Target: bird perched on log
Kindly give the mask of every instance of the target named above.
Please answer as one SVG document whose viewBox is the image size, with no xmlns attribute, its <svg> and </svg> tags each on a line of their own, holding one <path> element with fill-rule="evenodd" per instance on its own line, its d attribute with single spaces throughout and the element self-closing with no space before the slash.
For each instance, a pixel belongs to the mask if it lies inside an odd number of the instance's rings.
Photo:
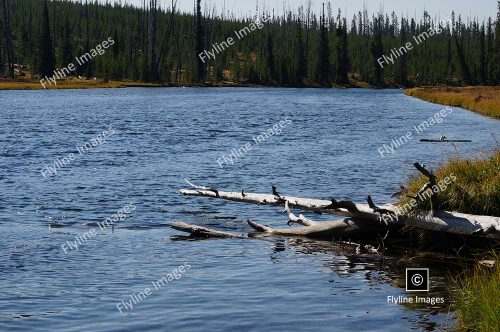
<svg viewBox="0 0 500 332">
<path fill-rule="evenodd" d="M 341 208 L 345 209 L 352 213 L 360 212 L 359 211 L 354 202 L 348 201 L 336 201 L 335 199 L 331 199 L 331 204 L 328 205 L 323 207 L 323 209 L 330 209 L 337 210 Z"/>
<path fill-rule="evenodd" d="M 373 209 L 374 213 L 379 213 L 380 215 L 381 216 L 386 214 L 387 215 L 391 216 L 391 215 L 396 217 L 397 219 L 397 216 L 395 212 L 387 209 L 384 209 L 380 208 L 374 204 L 372 199 L 370 195 L 369 195 L 367 199 L 368 204 L 371 209 Z M 382 220 L 387 224 L 388 224 L 386 220 L 383 217 Z"/>
<path fill-rule="evenodd" d="M 241 193 L 242 197 L 245 197 L 246 196 L 244 192 L 244 190 L 242 190 Z"/>
<path fill-rule="evenodd" d="M 272 188 L 272 192 L 278 202 L 284 202 L 285 200 L 277 191 L 277 189 L 273 184 Z"/>
</svg>

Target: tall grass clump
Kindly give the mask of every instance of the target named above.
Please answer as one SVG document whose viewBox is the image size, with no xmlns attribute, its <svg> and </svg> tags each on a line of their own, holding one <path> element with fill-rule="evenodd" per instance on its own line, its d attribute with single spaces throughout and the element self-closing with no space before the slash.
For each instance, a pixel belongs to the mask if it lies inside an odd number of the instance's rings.
<svg viewBox="0 0 500 332">
<path fill-rule="evenodd" d="M 449 162 L 440 166 L 434 171 L 438 182 L 452 175 L 457 179 L 448 185 L 443 191 L 439 191 L 437 195 L 438 205 L 439 209 L 450 211 L 455 211 L 472 214 L 496 216 L 500 216 L 500 149 L 496 149 L 491 156 L 485 159 L 477 158 L 466 160 L 461 159 L 457 157 L 452 158 Z M 428 180 L 421 175 L 412 177 L 405 187 L 404 195 L 414 196 L 423 186 Z M 416 210 L 430 210 L 430 199 L 423 200 L 425 201 L 418 200 Z M 405 205 L 411 199 L 405 196 L 397 203 L 401 206 Z"/>
<path fill-rule="evenodd" d="M 458 326 L 458 330 L 463 331 L 500 331 L 500 257 L 497 252 L 494 256 L 495 263 L 494 267 L 486 267 L 478 264 L 474 269 L 466 273 L 461 277 L 455 278 L 454 282 L 457 290 L 455 293 L 455 307 L 457 312 Z"/>
</svg>

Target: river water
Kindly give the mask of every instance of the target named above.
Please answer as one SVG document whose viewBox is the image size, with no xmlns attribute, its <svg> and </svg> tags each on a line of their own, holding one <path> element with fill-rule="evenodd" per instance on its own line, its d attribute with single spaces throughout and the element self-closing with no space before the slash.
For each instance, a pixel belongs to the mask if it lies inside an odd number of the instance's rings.
<svg viewBox="0 0 500 332">
<path fill-rule="evenodd" d="M 369 193 L 378 204 L 391 202 L 391 196 L 414 171 L 412 164 L 418 160 L 432 167 L 458 153 L 462 157 L 485 153 L 497 143 L 500 122 L 454 107 L 439 122 L 418 135 L 414 128 L 440 111 L 445 107 L 404 96 L 401 90 L 323 89 L 179 88 L 157 89 L 130 88 L 108 90 L 0 91 L 0 326 L 0 330 L 77 331 L 162 331 L 365 330 L 375 331 L 440 330 L 454 326 L 446 265 L 430 266 L 431 295 L 445 297 L 445 305 L 403 305 L 387 303 L 387 296 L 405 295 L 404 265 L 397 258 L 358 254 L 330 243 L 278 238 L 255 239 L 193 240 L 168 227 L 169 221 L 178 220 L 238 233 L 248 232 L 247 219 L 274 226 L 288 227 L 280 208 L 248 205 L 179 195 L 178 190 L 187 186 L 183 179 L 226 190 L 270 193 L 274 184 L 282 194 L 306 197 L 348 199 L 363 203 Z M 456 146 L 446 143 L 421 143 L 418 139 L 443 136 L 473 140 Z M 412 138 L 393 150 L 384 148 L 410 131 Z M 118 214 L 124 220 L 106 228 L 101 222 Z M 169 273 L 177 276 L 158 288 L 158 281 Z M 321 220 L 329 217 L 309 216 Z"/>
</svg>

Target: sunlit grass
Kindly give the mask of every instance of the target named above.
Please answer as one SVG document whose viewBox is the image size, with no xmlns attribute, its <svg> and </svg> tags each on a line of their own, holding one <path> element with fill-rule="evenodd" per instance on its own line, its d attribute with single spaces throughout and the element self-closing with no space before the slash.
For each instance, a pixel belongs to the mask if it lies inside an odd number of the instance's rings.
<svg viewBox="0 0 500 332">
<path fill-rule="evenodd" d="M 500 216 L 500 149 L 496 149 L 491 156 L 484 159 L 479 158 L 464 160 L 457 157 L 452 158 L 449 162 L 441 166 L 434 172 L 438 182 L 452 174 L 457 178 L 451 184 L 447 185 L 445 189 L 437 194 L 437 198 L 440 210 L 455 211 L 473 214 Z M 421 175 L 412 177 L 406 186 L 405 194 L 413 197 L 428 180 Z M 427 199 L 423 202 L 419 200 L 416 209 L 423 210 L 430 210 L 430 201 Z M 399 202 L 400 207 L 409 202 L 410 198 L 405 196 Z"/>
<path fill-rule="evenodd" d="M 107 88 L 138 87 L 155 87 L 160 85 L 151 83 L 131 82 L 125 81 L 109 81 L 77 79 L 76 78 L 69 80 L 57 80 L 57 86 L 46 84 L 46 89 L 82 89 L 103 88 Z M 14 80 L 4 79 L 0 81 L 0 90 L 34 90 L 43 89 L 43 87 L 39 81 L 31 80 Z"/>
<path fill-rule="evenodd" d="M 473 87 L 426 87 L 409 89 L 405 90 L 405 94 L 428 101 L 447 105 L 460 107 L 468 109 L 483 115 L 489 116 L 500 120 L 500 87 L 496 86 L 492 87 L 488 86 L 475 86 Z"/>
<path fill-rule="evenodd" d="M 461 277 L 455 279 L 455 285 L 457 290 L 455 294 L 455 307 L 457 311 L 458 329 L 462 331 L 500 331 L 500 256 L 494 253 L 494 259 L 496 263 L 493 268 L 482 266 L 478 264 L 472 271 L 467 272 Z"/>
</svg>

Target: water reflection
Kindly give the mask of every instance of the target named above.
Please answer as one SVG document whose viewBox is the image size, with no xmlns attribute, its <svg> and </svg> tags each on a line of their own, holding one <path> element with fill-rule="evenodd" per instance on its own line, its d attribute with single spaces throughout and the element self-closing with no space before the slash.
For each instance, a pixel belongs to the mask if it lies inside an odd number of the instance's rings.
<svg viewBox="0 0 500 332">
<path fill-rule="evenodd" d="M 272 262 L 286 264 L 290 259 L 290 250 L 293 256 L 308 255 L 316 255 L 318 264 L 328 269 L 329 273 L 328 281 L 331 285 L 331 295 L 334 297 L 338 296 L 345 299 L 354 294 L 362 294 L 366 288 L 384 293 L 379 298 L 380 305 L 387 305 L 389 296 L 400 297 L 406 297 L 445 298 L 444 303 L 391 303 L 414 313 L 414 315 L 404 315 L 400 319 L 407 320 L 417 328 L 427 331 L 446 330 L 454 328 L 454 314 L 451 307 L 452 291 L 450 284 L 451 277 L 456 273 L 457 269 L 450 268 L 436 260 L 436 255 L 431 255 L 432 258 L 408 256 L 404 254 L 398 255 L 393 254 L 389 256 L 381 254 L 359 254 L 355 252 L 359 244 L 353 243 L 315 240 L 304 238 L 288 238 L 271 236 L 257 233 L 243 241 L 267 241 L 273 243 L 269 257 Z M 431 287 L 429 292 L 413 293 L 405 291 L 406 282 L 405 277 L 406 267 L 429 267 L 431 271 L 430 282 Z M 221 241 L 220 239 L 204 238 L 194 236 L 174 235 L 171 240 L 182 241 Z M 338 282 L 337 278 L 347 279 L 354 278 L 359 284 L 344 285 Z M 370 303 L 370 306 L 377 306 L 377 303 Z"/>
</svg>

